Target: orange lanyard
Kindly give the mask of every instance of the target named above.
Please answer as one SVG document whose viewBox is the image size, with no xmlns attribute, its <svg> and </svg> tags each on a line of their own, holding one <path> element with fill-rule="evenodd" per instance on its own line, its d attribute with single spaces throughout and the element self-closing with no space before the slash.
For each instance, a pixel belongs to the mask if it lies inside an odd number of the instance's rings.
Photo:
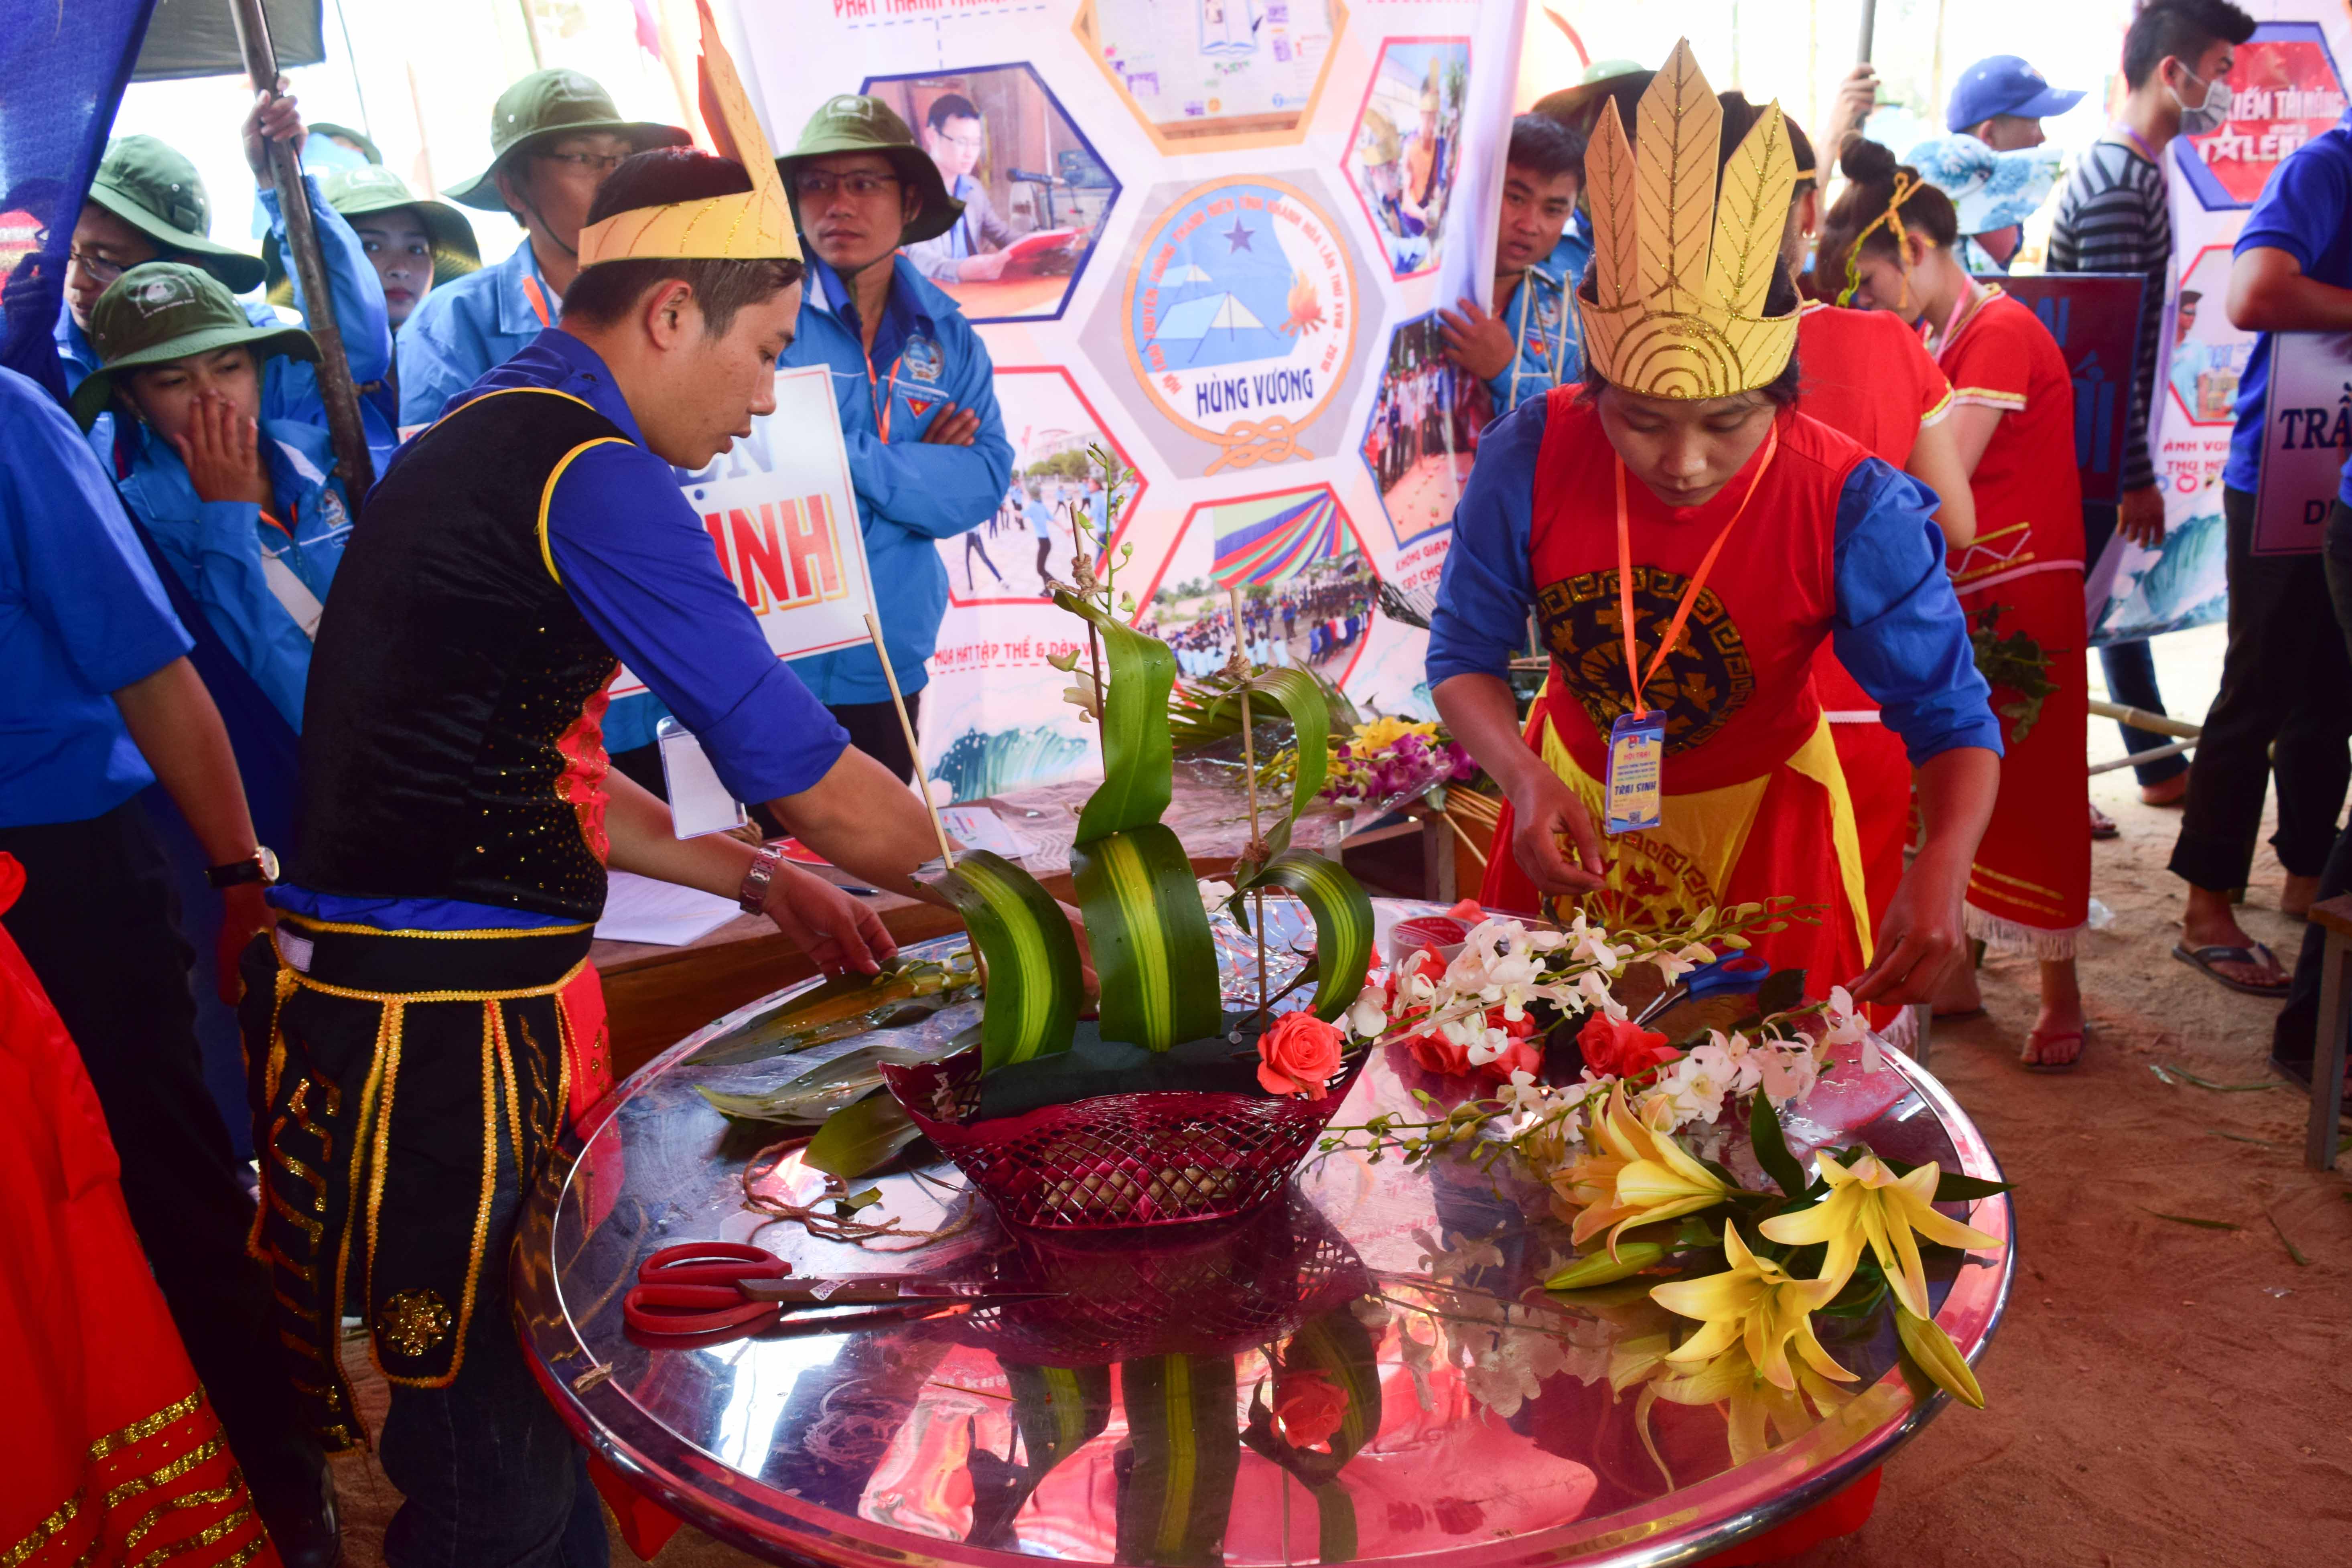
<svg viewBox="0 0 2352 1568">
<path fill-rule="evenodd" d="M 541 327 L 546 328 L 552 324 L 551 312 L 543 289 L 537 278 L 526 275 L 520 279 L 526 298 Z"/>
<path fill-rule="evenodd" d="M 1709 547 L 1683 594 L 1656 653 L 1633 687 L 1633 715 L 1637 721 L 1648 715 L 1643 690 L 1657 674 L 1670 650 L 1678 641 L 1696 598 L 1728 537 L 1752 501 L 1778 452 L 1777 418 L 1769 437 L 1763 458 L 1738 510 Z M 1614 462 L 1617 536 L 1620 569 L 1619 601 L 1629 679 L 1639 668 L 1632 586 L 1632 559 L 1626 484 L 1626 468 L 1622 457 Z"/>
<path fill-rule="evenodd" d="M 877 396 L 877 379 L 869 348 L 864 351 L 869 383 L 869 398 L 873 401 L 875 416 L 879 438 L 885 445 L 888 444 L 896 381 L 903 357 L 903 353 L 892 364 L 887 382 L 879 388 Z"/>
</svg>

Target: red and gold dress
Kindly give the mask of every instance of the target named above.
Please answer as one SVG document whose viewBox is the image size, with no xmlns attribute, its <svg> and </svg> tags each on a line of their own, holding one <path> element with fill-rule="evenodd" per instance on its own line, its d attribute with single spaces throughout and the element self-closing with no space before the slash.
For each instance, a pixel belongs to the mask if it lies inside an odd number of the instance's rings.
<svg viewBox="0 0 2352 1568">
<path fill-rule="evenodd" d="M 12 1568 L 170 1562 L 191 1568 L 275 1568 L 278 1561 L 133 1232 L 119 1185 L 115 1151 L 78 1050 L 12 938 L 0 928 L 0 1363 L 7 1409 L 0 1426 L 0 1561 Z M 25 881 L 15 858 L 0 853 L 0 911 L 14 903 Z"/>
<path fill-rule="evenodd" d="M 1846 783 L 1809 669 L 1838 612 L 1832 553 L 1842 491 L 1868 453 L 1825 425 L 1790 412 L 1740 472 L 1703 507 L 1671 509 L 1636 480 L 1627 486 L 1638 634 L 1645 667 L 1702 559 L 1738 513 L 1680 637 L 1643 693 L 1665 722 L 1663 826 L 1602 840 L 1608 886 L 1578 903 L 1605 925 L 1637 928 L 1679 921 L 1706 908 L 1787 895 L 1816 909 L 1819 923 L 1797 922 L 1757 941 L 1757 951 L 1777 966 L 1804 968 L 1817 994 L 1861 972 L 1871 953 L 1862 850 Z M 1548 394 L 1545 429 L 1533 479 L 1531 551 L 1536 615 L 1553 668 L 1527 729 L 1527 742 L 1576 792 L 1599 824 L 1610 726 L 1633 706 L 1619 613 L 1614 449 L 1578 387 Z M 1542 908 L 1537 889 L 1510 853 L 1492 857 L 1481 901 L 1503 910 Z M 1507 808 L 1496 842 L 1507 844 L 1512 817 Z"/>
<path fill-rule="evenodd" d="M 1801 411 L 1855 440 L 1870 453 L 1899 469 L 1908 462 L 1919 431 L 1946 418 L 1952 406 L 1951 385 L 1912 331 L 1889 313 L 1808 302 L 1801 312 L 1798 358 L 1803 378 Z M 1882 723 L 1877 705 L 1825 644 L 1817 655 L 1812 671 L 1820 699 L 1829 717 L 1862 837 L 1870 921 L 1874 931 L 1900 881 L 1911 827 L 1911 766 L 1902 740 Z"/>
<path fill-rule="evenodd" d="M 1971 871 L 1965 914 L 1970 936 L 2045 959 L 2069 959 L 2087 914 L 2091 866 L 2088 813 L 2084 541 L 2071 376 L 2055 341 L 2030 309 L 1994 288 L 1969 300 L 1936 352 L 1959 406 L 1990 406 L 2002 415 L 1971 479 L 1979 529 L 1973 544 L 1949 552 L 1950 576 L 1972 627 L 1992 611 L 1997 639 L 2022 631 L 2048 658 L 2043 676 L 2053 687 L 2032 719 L 2024 692 L 1996 681 L 1992 699 L 2006 746 L 1998 799 Z"/>
</svg>

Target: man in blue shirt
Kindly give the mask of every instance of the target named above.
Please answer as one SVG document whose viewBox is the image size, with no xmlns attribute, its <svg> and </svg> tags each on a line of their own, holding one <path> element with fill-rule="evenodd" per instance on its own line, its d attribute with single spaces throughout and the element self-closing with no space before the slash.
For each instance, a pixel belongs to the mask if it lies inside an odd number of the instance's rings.
<svg viewBox="0 0 2352 1568">
<path fill-rule="evenodd" d="M 1440 310 L 1445 357 L 1487 384 L 1497 416 L 1559 384 L 1576 382 L 1582 376 L 1581 336 L 1572 297 L 1592 256 L 1590 236 L 1569 228 L 1583 182 L 1583 135 L 1547 115 L 1528 113 L 1514 120 L 1507 153 L 1497 240 L 1492 315 L 1469 298 L 1459 301 L 1459 312 Z"/>
<path fill-rule="evenodd" d="M 776 160 L 814 257 L 797 337 L 784 363 L 831 368 L 886 648 L 912 714 L 946 607 L 948 578 L 936 544 L 985 523 L 1010 479 L 1013 456 L 993 392 L 991 358 L 954 303 L 898 250 L 946 231 L 961 210 L 903 121 L 878 99 L 845 95 L 830 100 L 809 120 L 793 153 Z M 849 732 L 853 743 L 907 778 L 914 768 L 879 661 L 868 647 L 800 660 L 802 677 Z"/>
<path fill-rule="evenodd" d="M 226 917 L 205 986 L 234 995 L 237 953 L 268 922 L 263 876 L 271 860 L 257 847 L 222 721 L 187 657 L 193 647 L 95 458 L 66 415 L 28 379 L 0 369 L 0 849 L 23 864 L 26 887 L 4 920 L 76 1042 L 110 1127 L 130 1216 L 269 1531 L 287 1563 L 324 1565 L 335 1560 L 335 1528 L 322 1498 L 323 1458 L 303 1436 L 275 1365 L 267 1278 L 244 1252 L 253 1214 L 221 1115 L 202 1078 L 191 986 L 191 952 L 173 922 L 169 885 L 153 833 L 134 797 L 160 778 L 201 845 Z"/>
<path fill-rule="evenodd" d="M 586 959 L 609 866 L 730 896 L 771 919 L 824 970 L 871 972 L 895 950 L 877 918 L 838 889 L 724 834 L 680 840 L 662 803 L 607 767 L 598 732 L 607 683 L 622 660 L 691 729 L 737 799 L 764 803 L 803 841 L 869 884 L 927 898 L 909 874 L 936 851 L 922 805 L 847 741 L 767 641 L 717 561 L 673 470 L 703 468 L 773 405 L 773 370 L 800 318 L 800 268 L 782 188 L 746 110 L 732 132 L 758 169 L 683 149 L 642 153 L 616 169 L 586 215 L 565 321 L 507 362 L 398 454 L 347 552 L 316 645 L 303 742 L 304 837 L 285 888 L 273 965 L 252 964 L 247 1022 L 247 1050 L 261 1074 L 269 1207 L 258 1239 L 276 1267 L 278 1321 L 309 1421 L 338 1449 L 365 1441 L 334 1356 L 346 1308 L 366 1318 L 394 1392 L 379 1452 L 407 1501 L 385 1537 L 388 1563 L 593 1566 L 604 1560 L 602 1516 L 570 1439 L 535 1386 L 507 1318 L 505 1261 L 522 1194 L 544 1167 L 568 1112 L 597 1093 L 587 1053 L 600 1005 Z M 359 1129 L 391 1127 L 352 1164 Z"/>
</svg>

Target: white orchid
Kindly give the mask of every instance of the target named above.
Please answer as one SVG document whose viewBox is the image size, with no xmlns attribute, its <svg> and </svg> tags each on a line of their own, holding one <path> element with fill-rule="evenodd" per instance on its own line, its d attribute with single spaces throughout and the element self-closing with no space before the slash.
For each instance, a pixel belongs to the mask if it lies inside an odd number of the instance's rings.
<svg viewBox="0 0 2352 1568">
<path fill-rule="evenodd" d="M 1577 976 L 1570 988 L 1573 994 L 1582 998 L 1586 1010 L 1602 1012 L 1613 1019 L 1623 1020 L 1629 1016 L 1628 1011 L 1613 995 L 1604 976 L 1597 971 L 1589 970 Z"/>
<path fill-rule="evenodd" d="M 1236 894 L 1233 884 L 1214 879 L 1201 879 L 1195 884 L 1205 910 L 1213 915 L 1227 905 Z"/>
<path fill-rule="evenodd" d="M 1860 1044 L 1862 1065 L 1865 1072 L 1875 1072 L 1883 1069 L 1885 1064 L 1879 1042 L 1848 991 L 1843 986 L 1832 986 L 1827 1002 L 1826 1014 L 1829 1025 L 1824 1042 L 1832 1047 L 1854 1044 Z"/>
<path fill-rule="evenodd" d="M 1345 1025 L 1350 1034 L 1360 1038 L 1375 1039 L 1384 1033 L 1390 1022 L 1383 986 L 1369 983 L 1360 994 L 1345 1016 Z"/>
</svg>

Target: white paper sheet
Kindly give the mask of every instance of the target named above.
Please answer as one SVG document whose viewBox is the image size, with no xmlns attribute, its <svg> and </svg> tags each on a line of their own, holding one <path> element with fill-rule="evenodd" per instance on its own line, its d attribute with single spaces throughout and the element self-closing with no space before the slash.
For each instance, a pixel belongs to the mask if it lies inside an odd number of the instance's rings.
<svg viewBox="0 0 2352 1568">
<path fill-rule="evenodd" d="M 742 912 L 733 900 L 616 870 L 609 873 L 605 910 L 594 931 L 598 939 L 676 946 L 689 945 Z"/>
<path fill-rule="evenodd" d="M 995 811 L 984 806 L 964 805 L 941 808 L 940 815 L 946 830 L 964 847 L 993 853 L 1015 860 L 1030 853 L 1033 847 L 1027 838 L 1004 821 Z"/>
</svg>

